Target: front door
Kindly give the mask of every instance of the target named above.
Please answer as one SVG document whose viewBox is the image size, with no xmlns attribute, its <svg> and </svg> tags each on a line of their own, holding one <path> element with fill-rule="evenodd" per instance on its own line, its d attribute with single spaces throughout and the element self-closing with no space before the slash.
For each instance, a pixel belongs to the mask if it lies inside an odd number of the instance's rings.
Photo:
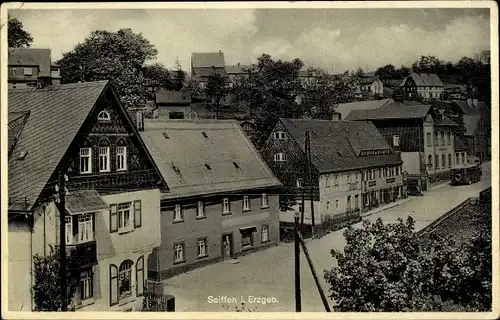
<svg viewBox="0 0 500 320">
<path fill-rule="evenodd" d="M 233 258 L 232 257 L 232 249 L 233 243 L 232 238 L 232 234 L 227 234 L 222 236 L 222 260 L 225 260 Z"/>
</svg>

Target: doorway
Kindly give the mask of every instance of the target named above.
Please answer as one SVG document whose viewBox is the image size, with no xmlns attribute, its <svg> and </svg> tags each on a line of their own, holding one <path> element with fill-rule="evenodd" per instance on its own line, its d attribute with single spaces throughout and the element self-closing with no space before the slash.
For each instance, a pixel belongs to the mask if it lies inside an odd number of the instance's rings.
<svg viewBox="0 0 500 320">
<path fill-rule="evenodd" d="M 230 234 L 226 234 L 222 235 L 222 246 L 221 244 L 222 252 L 222 260 L 226 260 L 234 258 L 233 257 L 233 237 L 232 233 Z"/>
</svg>

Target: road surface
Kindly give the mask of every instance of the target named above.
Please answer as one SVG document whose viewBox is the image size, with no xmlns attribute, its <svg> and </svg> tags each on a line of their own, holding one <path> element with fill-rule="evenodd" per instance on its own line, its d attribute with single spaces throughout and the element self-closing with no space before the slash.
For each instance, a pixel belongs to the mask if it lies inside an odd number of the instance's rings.
<svg viewBox="0 0 500 320">
<path fill-rule="evenodd" d="M 229 307 L 233 310 L 238 303 L 231 303 L 231 299 L 247 301 L 246 306 L 257 311 L 268 312 L 275 311 L 295 311 L 294 278 L 294 245 L 281 243 L 274 247 L 238 258 L 239 262 L 235 264 L 224 262 L 211 265 L 169 279 L 164 282 L 164 293 L 176 295 L 176 311 L 194 311 L 219 312 L 224 311 L 221 301 L 226 300 Z M 460 186 L 444 185 L 428 192 L 423 197 L 415 197 L 399 205 L 371 215 L 363 219 L 374 220 L 380 217 L 386 222 L 393 221 L 400 217 L 405 218 L 409 215 L 415 219 L 416 230 L 421 229 L 469 197 L 477 197 L 479 192 L 491 186 L 491 166 L 487 162 L 483 167 L 483 176 L 481 181 L 472 185 Z M 329 269 L 337 263 L 330 255 L 330 248 L 342 250 L 345 245 L 342 229 L 321 238 L 307 241 L 307 246 L 325 293 L 329 295 L 327 285 L 323 277 L 324 269 Z M 304 255 L 301 252 L 301 272 L 302 312 L 325 311 Z M 249 296 L 268 298 L 273 301 L 264 305 L 262 300 L 254 299 L 251 304 Z"/>
</svg>

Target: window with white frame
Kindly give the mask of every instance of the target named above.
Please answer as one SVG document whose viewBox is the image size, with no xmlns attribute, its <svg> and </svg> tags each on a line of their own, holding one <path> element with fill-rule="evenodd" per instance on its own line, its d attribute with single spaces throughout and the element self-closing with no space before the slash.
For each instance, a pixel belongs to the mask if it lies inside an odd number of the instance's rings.
<svg viewBox="0 0 500 320">
<path fill-rule="evenodd" d="M 66 216 L 65 219 L 65 228 L 66 244 L 72 244 L 73 242 L 73 236 L 72 220 L 72 216 Z"/>
<path fill-rule="evenodd" d="M 97 117 L 99 121 L 108 121 L 110 120 L 110 116 L 108 112 L 106 111 L 101 111 L 100 113 L 99 111 L 98 117 Z"/>
<path fill-rule="evenodd" d="M 207 256 L 207 249 L 206 242 L 207 242 L 206 238 L 202 238 L 197 240 L 197 256 L 198 258 Z"/>
<path fill-rule="evenodd" d="M 27 76 L 32 76 L 33 74 L 33 68 L 31 67 L 24 67 L 24 75 Z"/>
<path fill-rule="evenodd" d="M 80 273 L 80 298 L 81 300 L 85 300 L 93 297 L 93 273 L 91 268 L 85 270 Z"/>
<path fill-rule="evenodd" d="M 229 198 L 223 198 L 223 208 L 222 212 L 225 213 L 230 213 L 231 210 L 230 205 Z"/>
<path fill-rule="evenodd" d="M 110 170 L 110 147 L 99 147 L 99 171 L 102 172 L 109 172 Z"/>
<path fill-rule="evenodd" d="M 275 131 L 275 139 L 278 140 L 284 140 L 285 138 L 285 132 L 281 131 L 277 131 L 276 133 Z"/>
<path fill-rule="evenodd" d="M 126 202 L 128 203 L 122 203 L 118 204 L 117 208 L 118 210 L 118 231 L 120 232 L 124 232 L 132 230 L 133 226 L 132 216 L 131 211 L 131 202 Z"/>
<path fill-rule="evenodd" d="M 325 178 L 325 186 L 328 187 L 330 186 L 330 180 L 328 175 L 326 175 Z"/>
<path fill-rule="evenodd" d="M 127 170 L 127 147 L 125 146 L 120 146 L 116 147 L 116 170 L 118 171 L 122 171 Z"/>
<path fill-rule="evenodd" d="M 266 226 L 262 226 L 261 233 L 261 242 L 264 243 L 269 241 L 269 228 L 266 224 Z"/>
<path fill-rule="evenodd" d="M 185 258 L 184 257 L 184 245 L 183 243 L 179 243 L 174 245 L 174 262 L 176 263 L 183 262 Z"/>
<path fill-rule="evenodd" d="M 174 221 L 183 221 L 183 213 L 181 204 L 175 204 L 174 209 Z"/>
<path fill-rule="evenodd" d="M 243 196 L 243 209 L 244 211 L 248 211 L 251 210 L 250 207 L 249 197 L 247 196 Z"/>
<path fill-rule="evenodd" d="M 286 161 L 286 158 L 285 153 L 278 153 L 274 154 L 274 161 L 277 162 L 282 162 Z"/>
<path fill-rule="evenodd" d="M 90 214 L 82 214 L 78 216 L 78 242 L 81 243 L 87 242 L 89 241 L 93 241 L 92 222 L 92 214 L 88 213 Z"/>
<path fill-rule="evenodd" d="M 110 271 L 110 297 L 109 295 L 110 301 L 110 306 L 114 305 L 118 303 L 118 269 L 115 265 L 111 264 L 109 269 Z"/>
<path fill-rule="evenodd" d="M 89 147 L 85 148 L 80 148 L 80 173 L 82 174 L 91 173 L 92 171 L 92 149 Z"/>
<path fill-rule="evenodd" d="M 204 203 L 203 201 L 198 201 L 197 206 L 197 216 L 198 218 L 203 217 L 205 216 Z"/>
<path fill-rule="evenodd" d="M 261 202 L 261 207 L 263 208 L 267 208 L 269 206 L 268 203 L 268 197 L 266 193 L 262 193 Z"/>
<path fill-rule="evenodd" d="M 128 296 L 131 294 L 132 288 L 132 268 L 133 262 L 130 260 L 126 260 L 121 263 L 121 264 L 119 268 L 118 287 L 119 291 L 119 298 L 123 298 Z"/>
<path fill-rule="evenodd" d="M 399 135 L 393 135 L 393 146 L 397 146 L 395 147 L 399 146 Z"/>
</svg>

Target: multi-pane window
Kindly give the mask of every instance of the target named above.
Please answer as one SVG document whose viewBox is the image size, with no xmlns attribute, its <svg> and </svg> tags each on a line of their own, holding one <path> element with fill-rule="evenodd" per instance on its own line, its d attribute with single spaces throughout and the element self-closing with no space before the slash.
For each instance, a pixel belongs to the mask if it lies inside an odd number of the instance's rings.
<svg viewBox="0 0 500 320">
<path fill-rule="evenodd" d="M 81 300 L 84 300 L 93 297 L 93 276 L 92 269 L 88 269 L 86 270 L 81 272 L 80 275 L 80 296 Z"/>
<path fill-rule="evenodd" d="M 277 162 L 282 162 L 286 161 L 286 158 L 285 153 L 278 153 L 274 154 L 274 161 Z"/>
<path fill-rule="evenodd" d="M 184 244 L 182 243 L 178 244 L 175 244 L 174 247 L 174 262 L 180 262 L 184 261 Z"/>
<path fill-rule="evenodd" d="M 269 241 L 269 227 L 267 226 L 262 226 L 261 235 L 261 242 L 264 243 L 268 241 Z"/>
<path fill-rule="evenodd" d="M 120 265 L 119 272 L 118 282 L 119 286 L 119 297 L 122 298 L 127 296 L 131 294 L 132 282 L 132 268 L 133 262 L 130 260 L 126 260 Z"/>
<path fill-rule="evenodd" d="M 136 290 L 137 296 L 142 296 L 144 291 L 145 284 L 144 279 L 144 256 L 142 256 L 137 260 L 136 269 Z"/>
<path fill-rule="evenodd" d="M 33 68 L 31 67 L 24 67 L 24 75 L 27 76 L 32 76 L 33 74 Z"/>
<path fill-rule="evenodd" d="M 243 210 L 248 211 L 246 210 L 250 210 L 249 196 L 248 198 L 248 196 L 244 196 L 243 199 Z"/>
<path fill-rule="evenodd" d="M 82 243 L 84 242 L 91 241 L 93 240 L 92 225 L 92 214 L 83 214 L 78 216 L 78 242 Z"/>
<path fill-rule="evenodd" d="M 447 133 L 448 141 L 448 145 L 451 145 L 451 139 L 452 141 L 451 132 L 449 132 Z"/>
<path fill-rule="evenodd" d="M 262 193 L 262 197 L 261 206 L 263 208 L 265 208 L 269 206 L 268 203 L 268 197 L 266 193 Z"/>
<path fill-rule="evenodd" d="M 180 204 L 176 204 L 174 208 L 174 221 L 182 221 L 183 219 L 183 215 L 182 206 Z"/>
<path fill-rule="evenodd" d="M 441 145 L 444 146 L 445 144 L 445 136 L 444 132 L 441 132 Z"/>
<path fill-rule="evenodd" d="M 207 256 L 206 239 L 207 238 L 202 238 L 204 239 L 198 239 L 197 242 L 197 256 L 200 257 L 205 257 Z"/>
<path fill-rule="evenodd" d="M 439 167 L 439 158 L 437 154 L 435 157 L 435 168 L 438 169 Z"/>
<path fill-rule="evenodd" d="M 198 201 L 197 206 L 197 217 L 204 217 L 205 215 L 204 206 L 204 202 L 202 201 Z"/>
<path fill-rule="evenodd" d="M 397 146 L 395 147 L 399 146 L 399 135 L 393 135 L 393 146 Z"/>
<path fill-rule="evenodd" d="M 73 242 L 73 238 L 72 217 L 70 216 L 66 216 L 65 219 L 65 228 L 66 244 L 72 244 Z"/>
<path fill-rule="evenodd" d="M 229 198 L 223 198 L 223 213 L 229 213 L 230 211 L 230 205 Z"/>
<path fill-rule="evenodd" d="M 80 148 L 80 173 L 84 174 L 85 173 L 91 173 L 92 171 L 92 157 L 91 159 L 92 149 L 90 148 Z"/>
<path fill-rule="evenodd" d="M 127 170 L 127 147 L 125 146 L 118 146 L 116 149 L 116 170 L 118 171 L 122 171 Z"/>
<path fill-rule="evenodd" d="M 108 121 L 110 120 L 110 116 L 108 112 L 104 111 L 100 111 L 102 112 L 99 112 L 98 116 L 98 120 L 103 121 Z"/>
<path fill-rule="evenodd" d="M 122 203 L 118 204 L 118 230 L 119 232 L 123 232 L 131 230 L 133 227 L 131 209 L 131 202 L 126 202 L 128 203 Z"/>
<path fill-rule="evenodd" d="M 280 131 L 276 131 L 278 132 L 275 132 L 275 139 L 278 140 L 284 140 L 285 138 L 285 132 Z"/>
<path fill-rule="evenodd" d="M 99 171 L 102 172 L 109 172 L 110 170 L 110 148 L 108 147 L 99 147 Z"/>
<path fill-rule="evenodd" d="M 443 154 L 441 158 L 442 158 L 442 168 L 445 168 L 446 166 L 446 158 L 444 154 Z"/>
</svg>

